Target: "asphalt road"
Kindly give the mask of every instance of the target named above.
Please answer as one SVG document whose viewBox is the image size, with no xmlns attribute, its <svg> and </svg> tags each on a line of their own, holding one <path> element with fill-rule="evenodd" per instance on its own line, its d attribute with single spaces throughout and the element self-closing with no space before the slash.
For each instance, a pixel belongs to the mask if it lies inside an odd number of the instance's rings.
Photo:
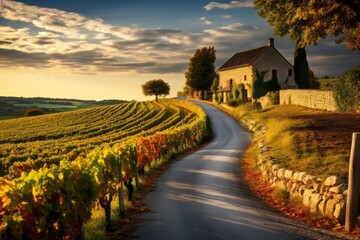
<svg viewBox="0 0 360 240">
<path fill-rule="evenodd" d="M 246 184 L 241 178 L 241 157 L 252 136 L 232 118 L 208 104 L 198 102 L 210 117 L 215 136 L 212 142 L 201 149 L 173 164 L 158 180 L 156 190 L 146 196 L 145 202 L 152 211 L 141 216 L 147 220 L 139 224 L 134 236 L 138 239 L 165 240 L 186 240 L 235 239 L 239 240 L 249 239 L 253 240 L 260 239 L 336 239 L 340 237 L 324 230 L 316 229 L 284 216 L 275 212 L 251 194 Z"/>
</svg>

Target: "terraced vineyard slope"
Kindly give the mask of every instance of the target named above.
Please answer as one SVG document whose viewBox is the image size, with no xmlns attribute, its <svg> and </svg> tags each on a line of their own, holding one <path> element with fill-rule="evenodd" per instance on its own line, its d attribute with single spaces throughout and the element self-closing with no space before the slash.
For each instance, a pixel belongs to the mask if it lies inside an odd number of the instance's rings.
<svg viewBox="0 0 360 240">
<path fill-rule="evenodd" d="M 206 115 L 201 108 L 189 102 L 176 100 L 166 100 L 159 103 L 151 102 L 136 102 L 81 110 L 57 114 L 2 121 L 0 127 L 0 167 L 1 171 L 0 184 L 0 239 L 20 239 L 25 236 L 29 239 L 69 239 L 76 239 L 81 233 L 81 226 L 90 219 L 92 208 L 97 201 L 105 210 L 108 230 L 110 227 L 110 206 L 114 195 L 118 194 L 120 210 L 123 214 L 123 187 L 126 186 L 131 193 L 133 188 L 131 179 L 135 179 L 136 187 L 139 187 L 139 176 L 143 175 L 145 167 L 160 159 L 168 159 L 175 153 L 193 147 L 202 142 L 208 130 Z"/>
<path fill-rule="evenodd" d="M 197 115 L 182 106 L 167 102 L 158 104 L 153 102 L 131 102 L 131 103 L 86 109 L 70 112 L 2 121 L 0 125 L 0 174 L 5 175 L 9 173 L 9 168 L 14 165 L 20 168 L 23 166 L 24 170 L 29 167 L 40 167 L 46 163 L 53 163 L 58 164 L 61 159 L 73 160 L 80 156 L 84 156 L 91 150 L 104 143 L 114 144 L 120 142 L 129 137 L 138 136 L 147 136 L 166 129 L 171 129 L 192 122 Z"/>
</svg>

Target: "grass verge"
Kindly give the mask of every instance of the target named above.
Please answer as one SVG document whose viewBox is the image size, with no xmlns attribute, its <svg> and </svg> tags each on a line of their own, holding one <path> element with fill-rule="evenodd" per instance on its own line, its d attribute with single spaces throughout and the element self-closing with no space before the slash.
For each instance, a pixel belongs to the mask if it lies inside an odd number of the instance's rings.
<svg viewBox="0 0 360 240">
<path fill-rule="evenodd" d="M 267 129 L 265 140 L 265 144 L 269 146 L 274 156 L 279 160 L 282 167 L 289 168 L 295 171 L 304 171 L 310 174 L 322 177 L 326 177 L 332 175 L 345 178 L 347 177 L 352 133 L 360 131 L 360 114 L 354 113 L 343 113 L 329 112 L 291 105 L 278 105 L 259 111 L 249 110 L 249 107 L 243 106 L 236 108 L 232 108 L 226 107 L 225 111 L 238 120 L 244 116 L 247 116 L 265 125 Z"/>
</svg>

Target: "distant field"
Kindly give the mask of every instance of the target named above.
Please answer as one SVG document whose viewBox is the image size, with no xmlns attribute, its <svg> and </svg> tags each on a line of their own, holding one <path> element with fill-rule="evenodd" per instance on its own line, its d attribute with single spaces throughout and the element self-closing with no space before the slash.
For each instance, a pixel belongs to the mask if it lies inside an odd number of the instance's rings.
<svg viewBox="0 0 360 240">
<path fill-rule="evenodd" d="M 29 109 L 34 108 L 41 108 L 46 114 L 60 112 L 68 111 L 87 108 L 125 103 L 127 101 L 115 100 L 106 100 L 100 101 L 88 100 L 66 99 L 40 98 L 33 98 L 11 97 L 0 97 L 0 120 L 21 117 L 23 117 L 25 112 Z"/>
<path fill-rule="evenodd" d="M 74 109 L 79 108 L 79 106 L 73 105 L 69 105 L 51 104 L 34 103 L 32 104 L 14 104 L 14 106 L 25 107 L 31 108 L 34 107 L 49 109 Z"/>
</svg>

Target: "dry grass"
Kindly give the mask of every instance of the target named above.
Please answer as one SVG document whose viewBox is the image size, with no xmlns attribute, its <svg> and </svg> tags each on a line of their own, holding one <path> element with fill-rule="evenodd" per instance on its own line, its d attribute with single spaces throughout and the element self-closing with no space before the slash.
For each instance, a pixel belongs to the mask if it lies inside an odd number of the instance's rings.
<svg viewBox="0 0 360 240">
<path fill-rule="evenodd" d="M 267 128 L 267 135 L 265 139 L 266 143 L 270 146 L 276 158 L 278 158 L 283 166 L 298 171 L 304 171 L 319 176 L 323 176 L 336 175 L 342 177 L 347 177 L 349 157 L 350 153 L 352 132 L 360 132 L 360 114 L 352 113 L 336 113 L 312 109 L 299 106 L 289 105 L 280 105 L 257 112 L 250 112 L 249 116 L 264 123 Z"/>
</svg>

